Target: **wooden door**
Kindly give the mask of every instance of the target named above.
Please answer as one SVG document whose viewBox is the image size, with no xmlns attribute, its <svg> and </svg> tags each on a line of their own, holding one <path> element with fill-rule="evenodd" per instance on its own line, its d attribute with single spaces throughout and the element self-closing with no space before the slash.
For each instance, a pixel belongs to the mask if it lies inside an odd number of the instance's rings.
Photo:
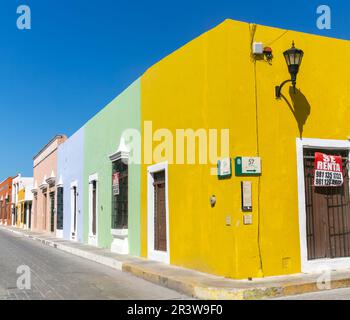
<svg viewBox="0 0 350 320">
<path fill-rule="evenodd" d="M 43 200 L 43 230 L 47 231 L 48 228 L 46 223 L 47 217 L 47 193 L 44 193 Z"/>
<path fill-rule="evenodd" d="M 165 174 L 165 170 L 154 174 L 154 212 L 154 250 L 166 252 L 167 250 L 167 232 L 166 209 L 166 195 Z"/>
<path fill-rule="evenodd" d="M 92 186 L 92 232 L 95 237 L 96 234 L 96 220 L 97 202 L 97 182 L 95 181 L 93 181 Z"/>
<path fill-rule="evenodd" d="M 52 192 L 50 194 L 50 230 L 51 232 L 55 232 L 55 194 L 56 193 Z"/>
<path fill-rule="evenodd" d="M 32 203 L 29 203 L 29 209 L 28 207 L 29 212 L 28 217 L 28 229 L 31 229 L 32 225 L 32 217 L 31 219 L 32 215 Z"/>
<path fill-rule="evenodd" d="M 25 220 L 25 205 L 23 202 L 21 205 L 21 211 L 20 222 L 20 226 L 21 226 L 25 225 L 26 221 Z"/>
<path fill-rule="evenodd" d="M 23 205 L 23 225 L 27 226 L 27 215 L 28 205 L 26 201 Z"/>
<path fill-rule="evenodd" d="M 77 223 L 77 188 L 75 187 L 73 187 L 73 234 L 74 238 L 76 237 Z"/>
<path fill-rule="evenodd" d="M 350 257 L 350 224 L 349 183 L 348 160 L 348 151 L 331 150 L 317 150 L 305 149 L 304 154 L 305 185 L 306 217 L 308 260 L 332 258 Z M 313 187 L 314 173 L 314 155 L 316 151 L 334 155 L 338 155 L 342 156 L 343 162 L 343 170 L 344 182 L 341 187 Z"/>
<path fill-rule="evenodd" d="M 56 198 L 57 204 L 57 218 L 56 216 L 57 223 L 56 228 L 59 230 L 63 230 L 63 215 L 64 207 L 63 209 L 64 202 L 63 204 L 64 191 L 63 187 L 57 187 L 57 194 Z"/>
</svg>

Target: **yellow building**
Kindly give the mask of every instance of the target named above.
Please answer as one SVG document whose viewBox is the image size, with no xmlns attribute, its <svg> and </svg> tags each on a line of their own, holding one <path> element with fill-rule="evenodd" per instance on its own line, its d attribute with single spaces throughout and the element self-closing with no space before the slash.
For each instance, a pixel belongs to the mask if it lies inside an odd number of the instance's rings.
<svg viewBox="0 0 350 320">
<path fill-rule="evenodd" d="M 150 68 L 142 78 L 142 96 L 143 152 L 141 201 L 142 205 L 142 256 L 200 271 L 237 279 L 279 275 L 313 271 L 325 265 L 334 268 L 350 267 L 350 214 L 347 161 L 350 148 L 350 64 L 346 62 L 350 56 L 350 42 L 297 32 L 228 20 L 189 43 Z M 314 187 L 312 181 L 314 156 L 317 151 L 330 155 L 342 155 L 344 182 L 341 187 Z M 298 75 L 296 92 L 287 84 L 282 91 L 282 99 L 276 99 L 274 87 L 291 78 L 282 52 L 291 47 L 293 40 L 297 48 L 304 50 L 304 58 Z M 261 157 L 261 175 L 236 176 L 235 161 L 240 161 L 240 157 Z M 198 130 L 196 158 L 193 162 L 191 151 L 182 151 L 175 138 L 188 136 L 189 131 L 183 133 L 180 129 Z M 225 160 L 225 156 L 232 158 L 232 176 L 225 179 L 218 179 L 216 166 L 217 160 Z M 215 157 L 210 152 L 216 145 L 208 137 L 215 132 L 216 128 L 220 146 L 228 134 L 228 151 Z M 272 49 L 273 58 L 268 53 L 253 55 L 252 46 L 259 47 L 259 42 Z M 198 142 L 207 139 L 207 157 L 200 153 Z M 246 207 L 242 208 L 243 197 Z"/>
<path fill-rule="evenodd" d="M 22 189 L 20 191 L 19 189 L 17 196 L 18 196 L 17 211 L 17 220 L 16 225 L 18 228 L 22 228 L 24 227 L 25 217 L 25 191 L 26 190 Z"/>
<path fill-rule="evenodd" d="M 33 195 L 32 196 L 31 190 L 33 187 L 33 178 L 29 177 L 23 177 L 19 174 L 14 180 L 13 178 L 12 187 L 13 210 L 14 216 L 13 222 L 18 228 L 31 229 L 31 215 Z"/>
</svg>

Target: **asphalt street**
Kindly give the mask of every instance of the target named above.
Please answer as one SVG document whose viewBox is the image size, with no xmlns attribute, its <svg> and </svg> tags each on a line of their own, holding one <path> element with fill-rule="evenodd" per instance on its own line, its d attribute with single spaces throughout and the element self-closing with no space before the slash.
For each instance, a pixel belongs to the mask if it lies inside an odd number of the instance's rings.
<svg viewBox="0 0 350 320">
<path fill-rule="evenodd" d="M 70 254 L 66 253 L 4 230 L 0 230 L 0 300 L 78 300 L 82 299 L 97 300 L 141 300 L 145 299 L 154 300 L 167 299 L 165 300 L 186 299 L 184 295 L 156 285 L 128 274 Z M 18 283 L 28 285 L 30 282 L 30 289 L 18 288 Z M 18 281 L 19 277 L 23 277 L 30 272 L 30 279 L 28 283 L 28 277 L 24 280 Z"/>
</svg>

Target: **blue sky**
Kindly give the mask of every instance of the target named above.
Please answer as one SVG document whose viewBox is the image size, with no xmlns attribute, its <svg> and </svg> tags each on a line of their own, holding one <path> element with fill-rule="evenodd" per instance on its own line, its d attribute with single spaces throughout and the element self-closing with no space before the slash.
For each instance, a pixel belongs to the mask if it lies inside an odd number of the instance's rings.
<svg viewBox="0 0 350 320">
<path fill-rule="evenodd" d="M 311 0 L 278 1 L 194 0 L 159 1 L 155 0 L 83 0 L 2 0 L 0 4 L 0 123 L 1 137 L 0 180 L 20 172 L 25 175 L 32 175 L 32 158 L 56 133 L 63 133 L 70 136 L 95 114 L 139 76 L 150 66 L 185 43 L 228 18 L 346 39 L 350 38 L 350 3 L 342 0 L 324 2 Z M 332 8 L 332 30 L 318 30 L 316 26 L 316 8 L 324 3 Z M 32 29 L 19 31 L 16 26 L 17 15 L 16 10 L 19 5 L 29 5 L 32 12 Z"/>
</svg>

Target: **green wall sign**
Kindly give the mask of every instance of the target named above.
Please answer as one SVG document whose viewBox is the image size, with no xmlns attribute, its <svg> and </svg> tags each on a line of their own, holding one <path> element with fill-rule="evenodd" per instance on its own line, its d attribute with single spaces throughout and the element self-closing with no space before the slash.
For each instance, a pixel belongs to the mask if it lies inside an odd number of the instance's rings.
<svg viewBox="0 0 350 320">
<path fill-rule="evenodd" d="M 239 157 L 235 158 L 235 175 L 238 176 L 260 176 L 261 174 L 261 158 L 259 157 Z"/>
</svg>

